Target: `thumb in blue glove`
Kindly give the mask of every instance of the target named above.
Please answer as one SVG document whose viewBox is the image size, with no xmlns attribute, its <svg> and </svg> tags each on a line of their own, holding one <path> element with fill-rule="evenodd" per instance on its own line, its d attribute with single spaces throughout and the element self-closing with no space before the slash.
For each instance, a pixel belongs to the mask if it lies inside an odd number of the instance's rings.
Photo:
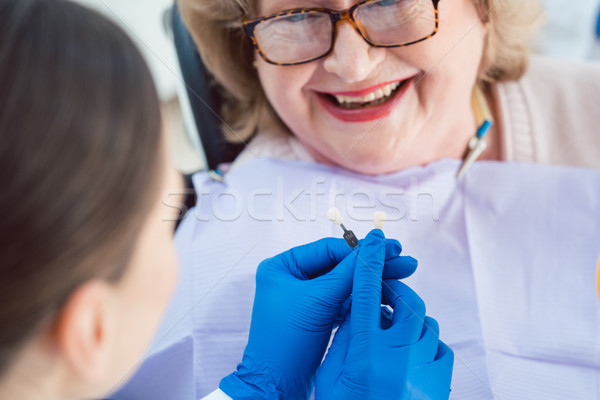
<svg viewBox="0 0 600 400">
<path fill-rule="evenodd" d="M 324 239 L 314 243 L 298 247 L 262 262 L 258 269 L 256 279 L 256 290 L 249 338 L 242 361 L 238 366 L 238 370 L 221 381 L 220 388 L 233 399 L 306 399 L 311 391 L 314 374 L 321 361 L 330 338 L 333 325 L 340 308 L 351 292 L 357 255 L 342 239 Z M 416 269 L 416 261 L 410 257 L 400 257 L 401 246 L 396 240 L 387 240 L 382 245 L 386 275 L 398 278 L 409 276 Z"/>
<path fill-rule="evenodd" d="M 379 399 L 383 398 L 406 399 L 447 399 L 449 395 L 454 353 L 439 340 L 439 327 L 435 320 L 425 316 L 425 304 L 408 286 L 395 280 L 385 280 L 382 287 L 382 278 L 384 259 L 384 238 L 382 232 L 375 230 L 370 233 L 357 255 L 359 261 L 355 269 L 352 306 L 350 314 L 338 330 L 316 379 L 316 399 Z M 382 294 L 384 302 L 392 306 L 394 311 L 390 322 L 387 317 L 382 318 Z"/>
</svg>

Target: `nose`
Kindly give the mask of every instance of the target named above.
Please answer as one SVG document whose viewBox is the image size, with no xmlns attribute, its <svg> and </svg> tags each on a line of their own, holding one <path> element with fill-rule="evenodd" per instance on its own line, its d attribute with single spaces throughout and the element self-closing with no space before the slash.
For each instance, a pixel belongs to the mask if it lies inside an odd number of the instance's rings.
<svg viewBox="0 0 600 400">
<path fill-rule="evenodd" d="M 385 49 L 370 46 L 348 22 L 338 23 L 336 39 L 332 52 L 325 58 L 323 66 L 326 71 L 337 75 L 344 81 L 348 83 L 353 83 L 365 80 L 383 60 L 385 57 Z"/>
</svg>

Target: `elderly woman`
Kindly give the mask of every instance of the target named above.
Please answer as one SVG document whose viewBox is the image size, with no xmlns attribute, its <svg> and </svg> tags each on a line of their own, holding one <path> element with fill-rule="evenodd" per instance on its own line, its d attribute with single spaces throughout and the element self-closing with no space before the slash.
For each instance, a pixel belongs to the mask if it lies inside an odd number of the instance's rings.
<svg viewBox="0 0 600 400">
<path fill-rule="evenodd" d="M 591 98 L 597 98 L 597 66 L 577 66 L 556 61 L 534 59 L 529 66 L 528 44 L 540 15 L 540 9 L 535 1 L 435 1 L 425 0 L 368 2 L 326 1 L 317 3 L 337 10 L 358 4 L 352 11 L 352 19 L 334 24 L 327 14 L 297 14 L 271 17 L 291 7 L 287 1 L 229 1 L 221 2 L 181 0 L 182 12 L 206 64 L 231 100 L 224 108 L 226 133 L 232 140 L 248 142 L 254 132 L 258 132 L 247 156 L 270 154 L 281 157 L 308 158 L 367 174 L 387 173 L 445 158 L 461 158 L 477 127 L 471 101 L 474 87 L 481 88 L 497 122 L 488 135 L 488 148 L 481 159 L 534 162 L 598 167 L 597 147 L 580 136 L 594 130 L 596 119 L 584 112 L 574 115 Z M 272 17 L 263 22 L 242 25 L 242 18 Z M 286 138 L 276 141 L 263 139 L 269 134 Z M 299 2 L 298 6 L 317 4 Z M 578 131 L 576 141 L 571 135 Z"/>
<path fill-rule="evenodd" d="M 403 206 L 389 200 L 389 189 L 402 188 L 417 199 L 429 193 L 436 209 L 428 222 L 417 209 L 413 217 L 387 225 L 422 266 L 409 282 L 441 324 L 441 336 L 456 353 L 451 397 L 462 399 L 523 398 L 584 398 L 598 396 L 599 322 L 593 278 L 598 252 L 598 228 L 589 221 L 598 215 L 598 179 L 594 168 L 600 167 L 600 136 L 596 134 L 600 96 L 600 67 L 535 57 L 530 60 L 528 45 L 542 13 L 536 1 L 438 0 L 295 1 L 271 0 L 180 0 L 181 12 L 205 62 L 226 97 L 223 128 L 230 140 L 249 144 L 220 184 L 203 175 L 194 177 L 199 203 L 183 222 L 176 238 L 185 278 L 162 330 L 172 343 L 189 341 L 195 359 L 179 367 L 194 366 L 193 380 L 198 396 L 210 392 L 222 376 L 236 367 L 249 327 L 256 260 L 295 243 L 341 232 L 320 220 L 322 202 L 318 196 L 305 201 L 294 188 L 318 194 L 319 176 L 336 204 L 336 190 L 374 190 L 375 198 L 399 211 Z M 316 216 L 304 220 L 270 205 L 248 204 L 247 213 L 237 213 L 226 197 L 255 199 L 272 193 L 283 193 L 285 209 L 308 210 Z M 211 278 L 195 279 L 195 270 L 205 263 L 224 266 L 214 270 Z M 454 178 L 463 159 L 483 161 L 466 171 L 465 181 Z M 366 225 L 348 213 L 356 233 L 367 232 Z M 175 335 L 169 328 L 183 319 L 189 326 Z M 562 205 L 569 205 L 569 218 L 565 219 Z M 217 241 L 218 232 L 230 239 Z"/>
</svg>

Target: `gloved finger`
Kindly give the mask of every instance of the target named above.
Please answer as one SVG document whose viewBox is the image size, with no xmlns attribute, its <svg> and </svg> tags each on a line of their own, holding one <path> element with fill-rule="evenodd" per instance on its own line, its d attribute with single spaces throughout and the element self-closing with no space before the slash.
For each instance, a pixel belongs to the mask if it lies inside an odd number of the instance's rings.
<svg viewBox="0 0 600 400">
<path fill-rule="evenodd" d="M 305 282 L 318 291 L 323 302 L 329 306 L 334 307 L 341 307 L 343 302 L 348 300 L 351 293 L 354 270 L 357 260 L 357 254 L 356 252 L 349 255 L 343 260 L 331 271 L 326 274 Z M 390 260 L 385 262 L 383 275 L 399 276 L 402 278 L 411 274 L 416 267 L 416 260 L 411 257 L 395 257 Z"/>
<path fill-rule="evenodd" d="M 358 252 L 352 252 L 339 263 L 334 269 L 323 275 L 313 279 L 301 282 L 301 284 L 306 286 L 305 291 L 311 291 L 319 296 L 319 303 L 328 308 L 336 309 L 341 307 L 349 298 L 352 292 L 353 278 L 358 256 Z"/>
<path fill-rule="evenodd" d="M 385 239 L 385 260 L 391 259 L 396 257 L 400 255 L 402 251 L 402 247 L 399 241 L 395 239 Z"/>
<path fill-rule="evenodd" d="M 383 272 L 383 279 L 403 279 L 408 277 L 412 275 L 415 271 L 418 265 L 417 260 L 412 257 L 408 256 L 399 256 L 388 259 L 386 259 Z"/>
<path fill-rule="evenodd" d="M 434 361 L 427 363 L 414 366 L 410 373 L 410 380 L 414 387 L 428 387 L 428 398 L 437 399 L 448 399 L 450 392 L 452 374 L 454 359 L 454 353 L 447 345 L 438 340 L 438 346 L 437 355 Z"/>
<path fill-rule="evenodd" d="M 349 317 L 351 305 L 352 298 L 349 296 L 338 309 L 338 312 L 334 320 L 334 328 L 338 327 L 345 321 L 347 317 Z"/>
<path fill-rule="evenodd" d="M 389 259 L 394 258 L 401 254 L 402 250 L 402 247 L 399 241 L 395 239 L 386 238 L 385 241 L 386 250 L 385 251 L 385 257 L 386 261 Z M 360 239 L 359 241 L 359 245 L 360 247 L 363 243 L 365 239 Z"/>
<path fill-rule="evenodd" d="M 295 247 L 285 252 L 280 255 L 292 276 L 301 279 L 309 279 L 314 275 L 325 269 L 330 269 L 341 261 L 352 252 L 351 250 L 343 239 L 331 238 L 325 238 L 315 242 Z"/>
<path fill-rule="evenodd" d="M 451 365 L 452 364 L 454 359 L 454 353 L 452 349 L 442 341 L 438 341 L 438 350 L 437 354 L 435 358 L 435 361 L 446 360 L 446 361 L 450 360 Z"/>
<path fill-rule="evenodd" d="M 417 263 L 416 259 L 409 257 L 400 257 L 398 255 L 401 250 L 401 246 L 397 241 L 386 239 L 385 246 L 386 253 L 385 254 L 386 260 L 384 266 L 384 275 L 390 276 L 390 279 L 403 279 L 411 275 L 416 269 Z M 340 271 L 341 267 L 339 263 L 338 265 L 322 271 L 314 275 L 309 276 L 309 279 L 315 279 L 325 275 L 329 276 L 329 273 L 334 269 L 343 275 L 348 274 L 353 275 L 355 270 Z M 334 280 L 340 278 L 335 276 Z"/>
<path fill-rule="evenodd" d="M 347 354 L 351 337 L 351 318 L 349 314 L 346 319 L 342 323 L 336 332 L 330 348 L 328 350 L 321 368 L 328 369 L 328 368 L 332 371 L 341 371 Z"/>
<path fill-rule="evenodd" d="M 389 308 L 388 306 L 382 304 L 381 309 L 381 330 L 385 330 L 391 327 L 393 323 L 393 313 Z"/>
<path fill-rule="evenodd" d="M 398 345 L 408 345 L 416 343 L 421 337 L 425 319 L 426 307 L 424 301 L 409 287 L 405 284 L 396 280 L 385 280 L 383 283 L 383 303 L 391 306 L 394 310 L 393 315 L 393 331 L 389 334 L 394 336 L 394 342 Z"/>
<path fill-rule="evenodd" d="M 353 333 L 369 332 L 380 327 L 380 316 L 382 276 L 385 259 L 385 248 L 384 235 L 382 231 L 378 229 L 374 229 L 368 234 L 363 243 L 358 249 L 353 281 L 352 294 L 352 306 L 351 310 L 352 320 L 352 327 Z"/>
<path fill-rule="evenodd" d="M 295 247 L 285 252 L 280 255 L 283 259 L 291 274 L 298 279 L 312 279 L 322 275 L 330 271 L 339 263 L 353 251 L 343 239 L 331 238 L 325 238 L 315 242 Z M 386 258 L 392 259 L 398 256 L 403 248 L 397 240 L 389 239 L 385 243 L 386 251 Z"/>
<path fill-rule="evenodd" d="M 357 261 L 357 252 L 354 252 L 345 258 L 332 270 L 325 274 L 306 282 L 306 284 L 318 290 L 323 301 L 327 306 L 338 307 L 347 299 L 351 292 L 355 266 Z M 396 256 L 390 258 L 390 261 L 386 261 L 384 267 L 384 272 L 387 267 L 387 274 L 395 276 L 405 277 L 414 271 L 416 260 L 410 257 L 401 257 Z M 386 241 L 385 248 L 393 254 L 399 250 L 394 244 Z"/>
<path fill-rule="evenodd" d="M 415 364 L 424 364 L 434 361 L 438 353 L 439 341 L 439 326 L 436 320 L 430 317 L 425 317 L 422 333 L 419 341 L 411 346 L 412 360 Z"/>
</svg>

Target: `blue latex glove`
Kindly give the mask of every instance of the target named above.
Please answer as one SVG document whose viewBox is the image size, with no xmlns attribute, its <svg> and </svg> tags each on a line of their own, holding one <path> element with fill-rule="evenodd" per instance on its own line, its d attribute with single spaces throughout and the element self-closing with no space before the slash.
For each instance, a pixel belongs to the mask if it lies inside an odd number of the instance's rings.
<svg viewBox="0 0 600 400">
<path fill-rule="evenodd" d="M 348 298 L 351 292 L 355 266 L 363 249 L 361 245 L 353 251 L 343 239 L 324 239 L 314 243 L 298 247 L 262 262 L 258 268 L 256 279 L 256 290 L 249 337 L 242 361 L 237 367 L 237 371 L 223 379 L 219 388 L 234 399 L 307 399 L 311 392 L 314 375 L 321 362 L 330 339 L 334 321 L 342 305 Z M 416 268 L 416 260 L 410 257 L 400 257 L 401 247 L 397 241 L 389 240 L 382 243 L 382 266 L 385 257 L 385 275 L 391 278 L 401 278 L 411 275 Z"/>
<path fill-rule="evenodd" d="M 349 315 L 337 331 L 333 342 L 316 378 L 316 399 L 448 399 L 454 358 L 452 350 L 439 340 L 439 327 L 435 320 L 425 316 L 425 304 L 413 290 L 397 280 L 385 280 L 382 287 L 382 272 L 384 265 L 384 251 L 385 243 L 382 231 L 371 231 L 367 238 L 355 270 L 351 309 Z M 383 303 L 393 307 L 393 314 L 381 307 L 383 294 Z"/>
</svg>

